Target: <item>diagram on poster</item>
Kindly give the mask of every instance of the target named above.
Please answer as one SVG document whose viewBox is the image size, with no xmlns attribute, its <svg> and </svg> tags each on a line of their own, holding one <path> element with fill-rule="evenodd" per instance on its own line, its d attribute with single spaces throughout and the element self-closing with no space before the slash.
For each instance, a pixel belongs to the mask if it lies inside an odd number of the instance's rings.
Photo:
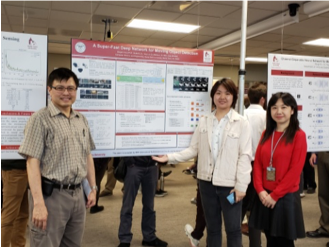
<svg viewBox="0 0 329 247">
<path fill-rule="evenodd" d="M 46 106 L 46 99 L 47 63 L 47 36 L 36 35 L 19 33 L 1 32 L 1 38 L 2 42 L 1 47 L 1 101 L 1 151 L 2 159 L 23 159 L 17 152 L 17 151 L 23 139 L 23 131 L 28 119 L 33 113 L 41 108 Z"/>
<path fill-rule="evenodd" d="M 309 152 L 322 151 L 329 151 L 329 86 L 329 58 L 323 57 L 298 56 L 274 54 L 269 54 L 268 59 L 268 97 L 274 93 L 282 91 L 291 93 L 296 99 L 298 106 L 298 117 L 302 128 L 305 132 L 307 136 L 307 144 Z"/>
<path fill-rule="evenodd" d="M 80 85 L 77 100 L 73 107 L 78 111 L 87 112 L 88 121 L 93 123 L 90 127 L 95 141 L 97 150 L 93 152 L 94 157 L 105 156 L 113 157 L 118 156 L 147 155 L 158 154 L 177 151 L 187 147 L 200 118 L 210 111 L 210 93 L 213 71 L 213 52 L 193 49 L 183 49 L 114 43 L 83 40 L 72 40 L 72 69 L 78 76 Z M 112 123 L 101 121 L 105 124 L 97 128 L 104 131 L 104 135 L 93 130 L 103 115 L 109 114 L 105 111 L 111 111 L 108 120 Z M 93 111 L 96 115 L 89 113 Z"/>
</svg>

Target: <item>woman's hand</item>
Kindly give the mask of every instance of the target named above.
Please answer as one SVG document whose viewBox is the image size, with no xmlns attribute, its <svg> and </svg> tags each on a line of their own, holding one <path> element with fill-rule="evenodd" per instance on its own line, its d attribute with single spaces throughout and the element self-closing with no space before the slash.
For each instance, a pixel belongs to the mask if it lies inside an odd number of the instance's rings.
<svg viewBox="0 0 329 247">
<path fill-rule="evenodd" d="M 317 157 L 315 153 L 312 153 L 312 154 L 309 160 L 310 165 L 313 167 L 315 166 Z"/>
<path fill-rule="evenodd" d="M 263 205 L 269 208 L 273 209 L 276 203 L 275 199 L 274 201 L 273 198 L 272 199 L 271 195 L 267 195 L 266 199 L 265 197 L 265 203 L 264 201 Z"/>
<path fill-rule="evenodd" d="M 235 192 L 235 203 L 239 203 L 237 202 L 242 201 L 246 194 L 245 192 L 242 192 L 235 189 L 234 189 L 230 191 L 230 193 Z"/>
<path fill-rule="evenodd" d="M 160 155 L 162 156 L 158 155 L 160 156 L 152 156 L 152 159 L 158 162 L 163 163 L 168 162 L 168 156 L 166 155 Z"/>
<path fill-rule="evenodd" d="M 262 203 L 263 205 L 265 201 L 265 200 L 268 195 L 269 194 L 265 191 L 261 191 L 258 195 L 260 200 Z"/>
</svg>

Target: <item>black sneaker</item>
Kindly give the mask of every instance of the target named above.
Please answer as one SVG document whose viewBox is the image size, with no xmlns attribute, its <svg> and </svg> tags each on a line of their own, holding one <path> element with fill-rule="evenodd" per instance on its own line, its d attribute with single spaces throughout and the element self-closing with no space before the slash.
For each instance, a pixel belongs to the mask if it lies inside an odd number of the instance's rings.
<svg viewBox="0 0 329 247">
<path fill-rule="evenodd" d="M 130 247 L 130 243 L 121 243 L 117 246 L 120 247 Z"/>
<path fill-rule="evenodd" d="M 157 190 L 155 194 L 155 197 L 163 197 L 167 195 L 168 194 L 167 191 L 164 191 L 160 189 L 161 190 Z"/>
<path fill-rule="evenodd" d="M 156 239 L 152 241 L 148 242 L 143 240 L 142 243 L 143 246 L 147 246 L 160 247 L 165 247 L 169 244 L 167 242 L 163 241 L 160 239 L 156 237 Z"/>
<path fill-rule="evenodd" d="M 307 190 L 307 194 L 314 194 L 315 193 L 315 189 L 311 187 L 310 186 Z"/>
<path fill-rule="evenodd" d="M 90 213 L 93 214 L 100 212 L 104 210 L 104 206 L 100 206 L 96 205 L 90 208 Z"/>
</svg>

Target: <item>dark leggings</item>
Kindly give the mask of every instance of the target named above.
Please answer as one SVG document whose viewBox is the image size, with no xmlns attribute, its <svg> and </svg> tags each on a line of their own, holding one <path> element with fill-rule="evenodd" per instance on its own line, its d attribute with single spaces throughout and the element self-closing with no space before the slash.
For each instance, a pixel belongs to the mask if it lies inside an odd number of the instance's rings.
<svg viewBox="0 0 329 247">
<path fill-rule="evenodd" d="M 292 240 L 282 237 L 275 237 L 270 235 L 268 231 L 265 231 L 265 233 L 267 240 L 267 247 L 279 247 L 277 246 L 284 247 L 294 247 L 294 240 Z"/>
</svg>

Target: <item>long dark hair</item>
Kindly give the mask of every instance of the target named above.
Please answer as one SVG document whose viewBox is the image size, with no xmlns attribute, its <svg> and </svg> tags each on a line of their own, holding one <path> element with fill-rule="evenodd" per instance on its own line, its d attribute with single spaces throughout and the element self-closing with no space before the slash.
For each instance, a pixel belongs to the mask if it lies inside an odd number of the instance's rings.
<svg viewBox="0 0 329 247">
<path fill-rule="evenodd" d="M 276 123 L 273 119 L 271 115 L 271 107 L 276 104 L 276 102 L 280 99 L 282 100 L 285 105 L 291 107 L 293 111 L 293 113 L 291 116 L 289 124 L 287 128 L 283 137 L 286 141 L 286 144 L 292 142 L 296 133 L 300 128 L 299 125 L 299 121 L 297 115 L 298 114 L 297 103 L 293 96 L 289 93 L 282 92 L 278 92 L 278 93 L 272 95 L 271 99 L 269 100 L 266 117 L 266 129 L 263 137 L 261 141 L 261 145 L 262 144 L 268 139 L 269 139 L 273 132 L 276 128 Z"/>
</svg>

